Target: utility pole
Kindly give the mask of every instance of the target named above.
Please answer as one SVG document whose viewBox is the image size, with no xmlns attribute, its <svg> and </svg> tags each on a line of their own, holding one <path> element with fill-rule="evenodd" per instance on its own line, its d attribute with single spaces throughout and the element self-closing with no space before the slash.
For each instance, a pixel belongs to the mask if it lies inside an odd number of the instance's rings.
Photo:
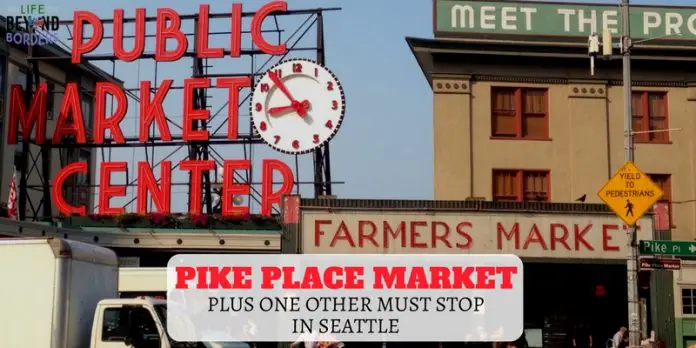
<svg viewBox="0 0 696 348">
<path fill-rule="evenodd" d="M 630 25 L 629 0 L 622 0 L 621 4 L 622 30 L 621 44 L 623 63 L 624 119 L 624 133 L 625 161 L 634 161 L 633 135 L 632 124 L 632 105 L 631 50 Z M 640 312 L 638 292 L 638 245 L 635 224 L 628 227 L 630 255 L 627 261 L 628 309 L 629 331 L 629 347 L 638 347 L 640 344 Z"/>
</svg>

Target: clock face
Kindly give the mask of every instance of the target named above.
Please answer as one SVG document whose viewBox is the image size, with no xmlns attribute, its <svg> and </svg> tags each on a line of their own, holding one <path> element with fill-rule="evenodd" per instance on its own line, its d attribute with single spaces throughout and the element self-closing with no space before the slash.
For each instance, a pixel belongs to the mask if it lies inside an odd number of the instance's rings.
<svg viewBox="0 0 696 348">
<path fill-rule="evenodd" d="M 267 71 L 257 83 L 252 93 L 251 104 L 251 116 L 256 132 L 273 148 L 284 153 L 297 154 L 310 152 L 326 143 L 335 135 L 341 124 L 345 111 L 345 97 L 340 83 L 331 71 L 314 61 L 303 59 L 292 59 L 281 62 Z"/>
</svg>

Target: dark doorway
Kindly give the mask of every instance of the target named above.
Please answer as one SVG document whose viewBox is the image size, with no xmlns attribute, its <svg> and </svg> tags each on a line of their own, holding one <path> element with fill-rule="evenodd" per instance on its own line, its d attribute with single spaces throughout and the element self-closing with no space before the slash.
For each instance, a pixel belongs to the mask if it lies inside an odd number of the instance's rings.
<svg viewBox="0 0 696 348">
<path fill-rule="evenodd" d="M 581 323 L 587 325 L 595 347 L 600 347 L 622 326 L 627 326 L 627 300 L 626 269 L 625 265 L 609 264 L 575 264 L 525 263 L 524 272 L 525 276 L 524 295 L 525 327 L 530 328 L 541 328 L 543 333 L 543 348 L 551 348 L 572 347 L 572 334 L 576 326 Z"/>
</svg>

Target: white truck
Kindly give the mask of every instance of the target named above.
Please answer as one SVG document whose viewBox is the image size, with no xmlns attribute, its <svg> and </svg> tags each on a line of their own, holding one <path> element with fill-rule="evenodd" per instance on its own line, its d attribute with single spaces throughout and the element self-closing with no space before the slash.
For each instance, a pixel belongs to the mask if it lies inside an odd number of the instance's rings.
<svg viewBox="0 0 696 348">
<path fill-rule="evenodd" d="M 166 301 L 149 298 L 118 299 L 118 277 L 117 256 L 113 251 L 95 245 L 55 238 L 25 239 L 0 239 L 0 347 L 81 348 L 122 348 L 134 346 L 138 348 L 218 347 L 249 347 L 244 343 L 191 343 L 175 342 L 168 337 L 166 330 Z"/>
<path fill-rule="evenodd" d="M 120 267 L 118 270 L 118 290 L 121 297 L 125 297 L 132 298 L 140 296 L 145 296 L 161 298 L 166 298 L 167 288 L 167 268 L 143 267 Z"/>
</svg>

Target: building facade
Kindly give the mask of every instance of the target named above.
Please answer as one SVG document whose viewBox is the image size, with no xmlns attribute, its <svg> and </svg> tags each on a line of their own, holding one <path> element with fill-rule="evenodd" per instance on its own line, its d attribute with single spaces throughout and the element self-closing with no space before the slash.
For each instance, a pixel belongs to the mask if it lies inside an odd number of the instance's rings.
<svg viewBox="0 0 696 348">
<path fill-rule="evenodd" d="M 621 16 L 615 4 L 584 4 L 511 1 L 483 1 L 433 0 L 433 39 L 407 38 L 407 42 L 433 91 L 434 199 L 457 201 L 471 199 L 505 202 L 601 203 L 597 193 L 625 162 L 624 93 L 621 56 L 616 46 L 611 57 L 596 56 L 594 74 L 588 48 L 588 36 L 608 31 L 614 45 L 620 41 Z M 651 6 L 631 6 L 632 70 L 631 101 L 635 162 L 665 193 L 655 210 L 655 232 L 641 238 L 694 240 L 696 228 L 696 146 L 694 114 L 696 107 L 696 76 L 690 68 L 696 59 L 693 43 L 696 39 L 696 30 L 686 25 L 696 13 L 696 8 Z M 650 298 L 653 308 L 675 307 L 666 311 L 652 311 L 651 327 L 668 346 L 681 347 L 694 340 L 690 294 L 696 287 L 694 268 L 686 265 L 681 271 L 643 271 L 641 277 L 650 277 Z"/>
<path fill-rule="evenodd" d="M 624 133 L 622 66 L 618 50 L 610 61 L 597 58 L 595 76 L 591 75 L 587 41 L 592 28 L 601 33 L 603 19 L 608 23 L 609 14 L 616 15 L 616 7 L 547 4 L 543 3 L 435 0 L 435 39 L 407 38 L 408 42 L 433 92 L 434 166 L 434 198 L 440 200 L 462 200 L 474 197 L 489 200 L 571 202 L 584 198 L 586 203 L 601 203 L 597 193 L 605 183 L 624 163 Z M 696 146 L 694 114 L 696 109 L 696 76 L 690 68 L 696 58 L 688 42 L 694 37 L 691 33 L 682 40 L 636 38 L 632 55 L 633 90 L 631 104 L 635 147 L 635 163 L 664 190 L 663 202 L 669 202 L 673 239 L 696 239 L 696 165 Z M 647 8 L 656 13 L 688 11 L 684 9 Z M 644 33 L 643 23 L 637 23 L 633 31 L 638 36 Z M 665 28 L 654 28 L 649 34 L 665 36 Z M 566 25 L 558 13 L 577 13 L 568 16 Z M 524 13 L 534 14 L 527 23 Z M 583 32 L 575 29 L 578 21 Z M 547 25 L 542 21 L 552 15 Z M 618 34 L 614 34 L 614 43 L 618 42 Z"/>
<path fill-rule="evenodd" d="M 626 259 L 630 252 L 627 233 L 621 221 L 601 204 L 568 204 L 524 202 L 366 200 L 320 199 L 302 199 L 298 209 L 286 208 L 286 214 L 297 214 L 286 219 L 282 248 L 284 253 L 341 254 L 516 254 L 522 259 L 524 266 L 524 329 L 530 348 L 570 347 L 574 328 L 581 324 L 590 325 L 590 333 L 599 347 L 627 320 Z M 660 311 L 662 298 L 650 288 L 650 282 L 668 284 L 659 275 L 641 274 L 639 291 L 644 331 L 657 328 L 656 322 L 669 323 L 674 305 L 671 301 Z M 638 223 L 640 239 L 652 239 L 653 218 L 645 215 Z M 400 342 L 388 342 L 386 347 L 409 347 Z M 419 347 L 437 347 L 436 343 L 419 343 Z M 466 343 L 449 343 L 453 347 L 468 347 Z M 673 293 L 667 285 L 662 292 Z M 673 329 L 666 334 L 674 337 Z"/>
<path fill-rule="evenodd" d="M 674 272 L 674 282 L 675 306 L 674 310 L 676 315 L 675 328 L 677 339 L 677 343 L 676 347 L 682 348 L 687 347 L 696 343 L 696 261 L 682 261 L 682 269 Z"/>
<path fill-rule="evenodd" d="M 87 63 L 72 65 L 70 61 L 70 52 L 55 44 L 33 46 L 33 55 L 39 57 L 48 57 L 52 59 L 40 59 L 38 71 L 40 82 L 47 84 L 48 90 L 46 101 L 46 134 L 51 135 L 55 128 L 62 102 L 65 85 L 69 82 L 77 82 L 80 87 L 81 108 L 87 133 L 91 134 L 94 111 L 94 90 L 96 82 L 105 80 L 121 83 L 97 67 Z M 26 210 L 27 218 L 34 219 L 31 205 L 35 208 L 41 203 L 44 193 L 41 189 L 44 178 L 51 180 L 63 166 L 76 161 L 88 162 L 89 171 L 87 175 L 80 174 L 69 177 L 64 186 L 64 194 L 66 201 L 72 204 L 86 204 L 89 212 L 94 208 L 93 186 L 96 182 L 95 164 L 97 157 L 93 148 L 64 147 L 48 149 L 51 153 L 47 173 L 37 168 L 43 165 L 38 157 L 29 159 L 27 181 L 28 202 Z M 21 143 L 14 145 L 7 145 L 8 127 L 6 122 L 10 104 L 10 86 L 20 84 L 25 91 L 28 85 L 34 85 L 27 80 L 28 71 L 32 69 L 28 55 L 28 46 L 2 40 L 0 44 L 0 126 L 2 130 L 0 138 L 0 161 L 3 165 L 0 174 L 0 201 L 6 202 L 13 173 L 13 165 L 7 165 L 15 162 L 15 157 L 21 157 L 22 150 Z M 0 16 L 0 33 L 4 40 L 7 30 L 5 18 Z M 19 171 L 16 184 L 19 188 Z M 38 148 L 38 145 L 30 144 L 30 147 Z M 56 212 L 55 205 L 51 212 Z"/>
</svg>

